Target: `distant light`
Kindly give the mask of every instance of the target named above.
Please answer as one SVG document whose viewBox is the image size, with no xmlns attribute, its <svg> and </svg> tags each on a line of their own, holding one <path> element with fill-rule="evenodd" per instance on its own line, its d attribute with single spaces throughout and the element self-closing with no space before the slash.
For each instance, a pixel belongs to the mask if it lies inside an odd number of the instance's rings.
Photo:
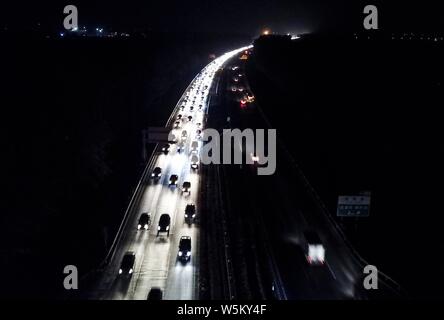
<svg viewBox="0 0 444 320">
<path fill-rule="evenodd" d="M 270 35 L 271 33 L 272 32 L 268 29 L 264 29 L 262 33 L 264 35 Z"/>
<path fill-rule="evenodd" d="M 60 33 L 60 37 L 64 37 L 64 33 Z"/>
<path fill-rule="evenodd" d="M 74 32 L 78 30 L 78 29 L 79 28 L 75 27 L 70 30 L 73 32 Z"/>
<path fill-rule="evenodd" d="M 291 40 L 295 40 L 300 38 L 300 37 L 296 35 L 292 35 L 291 38 Z"/>
</svg>

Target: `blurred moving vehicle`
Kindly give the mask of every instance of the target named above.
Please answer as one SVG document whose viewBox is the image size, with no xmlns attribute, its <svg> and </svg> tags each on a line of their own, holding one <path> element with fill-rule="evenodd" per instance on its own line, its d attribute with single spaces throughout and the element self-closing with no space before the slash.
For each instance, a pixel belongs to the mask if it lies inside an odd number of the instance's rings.
<svg viewBox="0 0 444 320">
<path fill-rule="evenodd" d="M 166 232 L 167 234 L 167 236 L 169 236 L 170 230 L 170 224 L 171 220 L 170 215 L 165 213 L 161 215 L 159 221 L 158 225 L 157 236 L 159 236 L 159 233 L 162 232 Z"/>
<path fill-rule="evenodd" d="M 182 236 L 179 243 L 178 259 L 183 262 L 186 262 L 190 260 L 191 256 L 191 237 L 189 236 Z"/>
<path fill-rule="evenodd" d="M 325 249 L 323 245 L 321 240 L 316 232 L 311 230 L 304 232 L 305 242 L 305 253 L 307 261 L 310 265 L 324 265 L 325 261 Z"/>
<path fill-rule="evenodd" d="M 135 252 L 131 251 L 127 251 L 124 256 L 122 260 L 121 265 L 119 271 L 119 275 L 127 275 L 131 276 L 133 272 L 133 270 L 135 259 Z"/>
<path fill-rule="evenodd" d="M 150 215 L 147 213 L 142 213 L 139 218 L 138 224 L 137 227 L 138 230 L 142 229 L 147 230 L 148 230 L 150 223 Z"/>
</svg>

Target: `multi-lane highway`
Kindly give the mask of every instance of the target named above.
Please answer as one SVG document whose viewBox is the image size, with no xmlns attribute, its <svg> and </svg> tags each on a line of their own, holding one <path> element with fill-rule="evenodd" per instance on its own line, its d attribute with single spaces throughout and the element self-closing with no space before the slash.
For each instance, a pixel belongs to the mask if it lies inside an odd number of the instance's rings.
<svg viewBox="0 0 444 320">
<path fill-rule="evenodd" d="M 162 152 L 163 145 L 158 145 L 149 162 L 134 197 L 134 201 L 127 212 L 109 259 L 90 295 L 90 299 L 146 299 L 151 288 L 161 288 L 164 299 L 196 299 L 199 270 L 199 240 L 199 193 L 200 179 L 199 170 L 191 168 L 192 154 L 198 154 L 202 142 L 197 131 L 204 129 L 210 91 L 213 85 L 216 73 L 225 62 L 244 48 L 242 48 L 223 55 L 213 61 L 198 74 L 183 94 L 167 123 L 166 127 L 171 129 L 177 143 L 170 144 L 169 150 Z M 191 237 L 191 257 L 189 261 L 183 262 L 178 260 L 179 241 L 182 236 Z M 128 275 L 119 274 L 122 260 L 127 252 L 134 252 L 135 260 Z M 159 220 L 162 213 L 170 216 L 169 236 L 165 233 L 157 235 Z M 197 216 L 194 222 L 186 224 L 184 212 L 187 204 L 195 204 L 197 208 Z M 148 230 L 138 227 L 139 216 L 143 213 L 148 213 L 151 221 Z M 155 167 L 161 168 L 161 175 L 159 179 L 151 177 Z M 177 185 L 170 185 L 170 175 L 178 175 Z M 191 182 L 190 192 L 183 192 L 183 182 Z"/>
<path fill-rule="evenodd" d="M 206 260 L 206 268 L 218 269 L 218 264 L 226 264 L 227 268 L 219 281 L 231 281 L 230 285 L 237 295 L 230 294 L 230 298 L 325 299 L 357 299 L 367 297 L 362 289 L 363 263 L 346 242 L 332 220 L 323 209 L 321 200 L 315 197 L 312 189 L 288 152 L 281 143 L 278 149 L 276 174 L 269 176 L 257 176 L 255 165 L 212 165 L 207 167 L 203 176 L 200 169 L 193 169 L 192 164 L 199 155 L 202 144 L 201 132 L 207 125 L 220 131 L 224 128 L 266 128 L 271 125 L 256 103 L 246 80 L 243 61 L 238 59 L 239 53 L 247 48 L 241 48 L 217 58 L 199 73 L 183 94 L 166 125 L 172 132 L 175 142 L 170 144 L 168 150 L 161 152 L 165 145 L 158 145 L 148 163 L 100 277 L 90 297 L 94 299 L 145 299 L 152 288 L 160 288 L 164 299 L 190 300 L 199 298 L 200 234 L 199 223 L 201 214 L 206 216 L 207 225 L 219 229 L 221 216 L 215 217 L 207 216 L 222 211 L 226 211 L 225 222 L 228 229 L 222 235 L 235 239 L 235 243 L 224 242 L 221 248 L 205 248 L 201 253 L 209 255 L 214 251 L 218 259 Z M 326 251 L 322 266 L 313 266 L 308 263 L 304 247 L 304 236 L 306 229 L 317 232 Z M 208 196 L 200 186 L 209 184 L 221 185 L 220 208 L 209 209 Z M 191 258 L 185 262 L 178 260 L 180 237 L 191 237 Z M 136 256 L 129 275 L 119 274 L 123 257 L 130 251 Z M 170 216 L 169 233 L 158 233 L 159 220 L 164 213 Z M 185 209 L 188 204 L 196 204 L 196 219 L 191 223 L 185 222 Z M 148 230 L 137 229 L 141 213 L 148 213 L 151 221 Z M 216 230 L 205 230 L 207 234 L 214 231 L 215 242 L 209 241 L 205 246 L 219 242 Z M 155 168 L 161 168 L 161 176 L 157 179 L 151 177 Z M 190 182 L 190 192 L 183 192 L 183 182 Z M 177 184 L 171 185 L 171 175 L 178 175 Z M 218 181 L 201 181 L 210 177 Z M 228 208 L 223 200 L 227 200 L 232 205 Z M 213 283 L 213 287 L 225 284 Z M 206 198 L 205 205 L 200 202 Z"/>
</svg>

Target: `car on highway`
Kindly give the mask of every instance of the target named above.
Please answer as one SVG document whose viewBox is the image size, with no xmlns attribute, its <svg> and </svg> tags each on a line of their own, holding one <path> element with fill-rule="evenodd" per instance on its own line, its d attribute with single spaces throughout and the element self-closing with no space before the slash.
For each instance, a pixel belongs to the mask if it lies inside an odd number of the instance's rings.
<svg viewBox="0 0 444 320">
<path fill-rule="evenodd" d="M 194 140 L 193 142 L 192 140 L 191 147 L 191 153 L 197 153 L 198 151 L 199 144 L 198 141 Z"/>
<path fill-rule="evenodd" d="M 185 130 L 183 130 L 181 134 L 181 136 L 182 140 L 186 140 L 187 138 L 187 131 Z"/>
<path fill-rule="evenodd" d="M 170 144 L 164 144 L 161 149 L 163 153 L 167 154 L 168 153 L 170 148 Z"/>
<path fill-rule="evenodd" d="M 169 185 L 172 186 L 172 185 L 176 186 L 177 184 L 178 179 L 178 175 L 174 174 L 172 174 L 169 179 Z"/>
<path fill-rule="evenodd" d="M 162 300 L 163 296 L 163 293 L 161 289 L 157 287 L 152 287 L 154 288 L 151 288 L 148 294 L 147 299 L 148 300 Z"/>
<path fill-rule="evenodd" d="M 188 117 L 188 121 L 192 121 L 193 118 L 190 114 Z"/>
<path fill-rule="evenodd" d="M 196 132 L 196 137 L 197 139 L 201 139 L 201 137 L 202 131 L 199 129 L 197 129 Z"/>
<path fill-rule="evenodd" d="M 258 164 L 259 160 L 259 156 L 258 156 L 255 154 L 251 153 L 250 156 L 251 156 L 251 160 L 253 163 L 254 164 Z"/>
<path fill-rule="evenodd" d="M 195 204 L 187 204 L 185 208 L 185 214 L 184 212 L 185 221 L 188 223 L 192 223 L 194 220 L 196 216 L 196 208 Z"/>
<path fill-rule="evenodd" d="M 182 114 L 178 114 L 177 116 L 177 120 L 180 120 L 182 118 Z"/>
<path fill-rule="evenodd" d="M 183 141 L 177 144 L 177 151 L 178 153 L 182 152 L 185 148 L 185 144 Z"/>
<path fill-rule="evenodd" d="M 190 111 L 193 111 L 194 110 L 194 106 L 190 106 Z"/>
<path fill-rule="evenodd" d="M 198 107 L 199 110 L 202 110 L 203 106 L 201 103 Z"/>
<path fill-rule="evenodd" d="M 131 276 L 133 272 L 133 269 L 135 261 L 135 252 L 131 251 L 127 251 L 124 256 L 121 262 L 121 264 L 119 270 L 119 275 L 126 275 Z"/>
<path fill-rule="evenodd" d="M 305 249 L 305 254 L 308 264 L 313 266 L 324 265 L 325 261 L 325 249 L 319 236 L 316 232 L 312 230 L 304 231 L 305 246 L 304 251 Z"/>
<path fill-rule="evenodd" d="M 183 181 L 182 188 L 182 193 L 186 193 L 190 194 L 191 183 L 189 181 L 185 181 L 184 183 Z"/>
<path fill-rule="evenodd" d="M 142 213 L 139 218 L 139 219 L 137 227 L 138 230 L 145 229 L 143 230 L 148 230 L 150 222 L 150 217 L 149 213 Z"/>
<path fill-rule="evenodd" d="M 189 261 L 191 257 L 191 237 L 189 236 L 182 236 L 180 239 L 179 245 L 178 258 L 180 261 L 185 262 Z"/>
<path fill-rule="evenodd" d="M 166 232 L 167 234 L 167 236 L 169 236 L 170 230 L 170 224 L 171 220 L 170 215 L 165 213 L 160 216 L 158 226 L 157 232 L 157 236 L 159 236 L 159 233 L 162 232 Z"/>
<path fill-rule="evenodd" d="M 155 167 L 151 175 L 151 178 L 155 179 L 159 179 L 161 177 L 161 173 L 162 171 L 160 167 L 156 167 L 156 169 Z"/>
<path fill-rule="evenodd" d="M 173 126 L 175 129 L 180 128 L 180 121 L 178 120 L 174 122 L 174 126 Z"/>
</svg>

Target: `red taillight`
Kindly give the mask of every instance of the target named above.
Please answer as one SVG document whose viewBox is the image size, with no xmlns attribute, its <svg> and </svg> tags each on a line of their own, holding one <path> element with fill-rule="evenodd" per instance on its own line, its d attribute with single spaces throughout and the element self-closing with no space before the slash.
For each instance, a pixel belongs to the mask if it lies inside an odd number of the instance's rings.
<svg viewBox="0 0 444 320">
<path fill-rule="evenodd" d="M 246 101 L 242 100 L 241 102 L 240 100 L 240 105 L 243 109 L 246 105 Z"/>
</svg>

